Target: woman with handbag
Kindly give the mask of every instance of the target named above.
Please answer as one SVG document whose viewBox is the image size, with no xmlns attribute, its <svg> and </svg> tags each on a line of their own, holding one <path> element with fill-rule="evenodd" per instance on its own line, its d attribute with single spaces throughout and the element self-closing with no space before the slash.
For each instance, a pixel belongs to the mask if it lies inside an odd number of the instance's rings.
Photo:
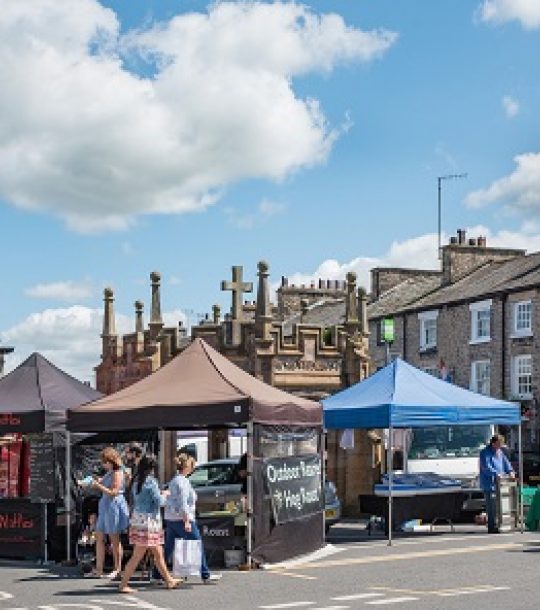
<svg viewBox="0 0 540 610">
<path fill-rule="evenodd" d="M 96 538 L 96 567 L 92 572 L 92 576 L 102 577 L 105 557 L 105 537 L 109 536 L 113 557 L 113 571 L 107 576 L 114 580 L 121 572 L 123 551 L 120 538 L 121 533 L 127 529 L 129 522 L 129 511 L 124 494 L 124 475 L 121 469 L 122 463 L 120 456 L 116 450 L 111 447 L 107 447 L 100 454 L 101 462 L 106 472 L 103 477 L 95 479 L 90 485 L 102 493 L 98 506 L 98 516 L 95 528 Z"/>
<path fill-rule="evenodd" d="M 176 459 L 177 474 L 169 484 L 165 507 L 165 519 L 166 523 L 165 538 L 165 557 L 167 561 L 171 560 L 175 547 L 176 539 L 194 540 L 200 542 L 201 558 L 201 577 L 204 583 L 215 582 L 221 579 L 221 574 L 211 574 L 207 564 L 201 537 L 195 518 L 197 496 L 188 478 L 195 466 L 195 458 L 185 453 L 179 453 Z"/>
<path fill-rule="evenodd" d="M 119 592 L 129 594 L 135 591 L 128 584 L 134 572 L 148 550 L 153 553 L 155 565 L 165 582 L 167 589 L 173 589 L 181 582 L 173 578 L 167 568 L 163 554 L 163 528 L 160 509 L 162 504 L 162 498 L 155 475 L 157 464 L 155 456 L 147 453 L 140 461 L 132 487 L 133 505 L 133 512 L 130 520 L 129 539 L 134 548 L 132 555 L 125 568 L 119 588 Z"/>
</svg>

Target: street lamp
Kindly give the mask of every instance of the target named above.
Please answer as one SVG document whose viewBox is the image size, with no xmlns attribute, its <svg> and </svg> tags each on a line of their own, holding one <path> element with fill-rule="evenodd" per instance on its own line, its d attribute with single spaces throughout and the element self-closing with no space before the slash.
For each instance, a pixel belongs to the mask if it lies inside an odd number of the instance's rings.
<svg viewBox="0 0 540 610">
<path fill-rule="evenodd" d="M 459 174 L 450 174 L 437 177 L 438 189 L 438 258 L 441 259 L 442 257 L 441 230 L 441 184 L 443 180 L 450 180 L 466 178 L 468 174 L 466 173 Z"/>
</svg>

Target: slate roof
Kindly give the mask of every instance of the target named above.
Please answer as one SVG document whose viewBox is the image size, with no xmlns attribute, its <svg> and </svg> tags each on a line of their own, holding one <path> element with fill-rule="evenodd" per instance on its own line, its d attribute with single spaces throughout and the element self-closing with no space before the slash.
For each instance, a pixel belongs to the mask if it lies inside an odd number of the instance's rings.
<svg viewBox="0 0 540 610">
<path fill-rule="evenodd" d="M 343 324 L 345 319 L 345 303 L 344 299 L 325 299 L 312 304 L 309 308 L 302 322 L 304 324 L 309 324 L 318 326 L 329 327 Z M 300 324 L 302 316 L 299 312 L 286 319 L 283 323 L 283 328 L 284 336 L 292 336 L 293 324 Z"/>
<path fill-rule="evenodd" d="M 442 276 L 433 275 L 429 276 L 410 277 L 382 294 L 377 300 L 368 305 L 368 318 L 372 319 L 386 316 L 404 308 L 425 296 L 431 294 L 440 287 Z"/>
<path fill-rule="evenodd" d="M 487 263 L 456 282 L 446 286 L 442 286 L 437 290 L 411 302 L 407 305 L 393 311 L 403 311 L 438 307 L 445 304 L 458 302 L 480 300 L 502 292 L 520 290 L 540 283 L 540 252 L 525 256 L 520 256 L 508 261 Z"/>
</svg>

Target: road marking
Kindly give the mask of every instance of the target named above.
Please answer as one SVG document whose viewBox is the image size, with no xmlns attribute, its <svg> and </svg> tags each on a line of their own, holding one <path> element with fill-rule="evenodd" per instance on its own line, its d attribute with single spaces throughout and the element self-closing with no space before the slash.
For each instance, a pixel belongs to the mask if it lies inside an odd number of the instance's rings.
<svg viewBox="0 0 540 610">
<path fill-rule="evenodd" d="M 139 608 L 145 610 L 166 610 L 147 601 L 138 598 L 134 596 L 125 595 L 122 599 L 114 599 L 102 598 L 90 599 L 89 601 L 93 603 L 107 605 L 126 607 L 135 608 Z"/>
<path fill-rule="evenodd" d="M 430 551 L 421 551 L 408 553 L 394 554 L 387 554 L 373 557 L 351 558 L 347 559 L 322 561 L 315 563 L 305 564 L 300 568 L 304 570 L 341 566 L 367 564 L 405 560 L 416 558 L 439 557 L 445 556 L 485 552 L 490 552 L 494 550 L 517 548 L 521 548 L 523 544 L 513 543 L 505 543 L 503 544 L 491 544 L 482 546 L 466 547 L 461 547 L 446 549 L 438 549 Z M 293 565 L 290 570 L 296 569 Z"/>
<path fill-rule="evenodd" d="M 288 572 L 280 570 L 270 570 L 267 572 L 276 575 L 289 577 L 294 578 L 310 580 L 316 580 L 317 578 L 318 577 L 308 575 L 293 573 Z"/>
<path fill-rule="evenodd" d="M 4 601 L 9 599 L 13 599 L 13 594 L 7 592 L 1 591 L 0 592 L 0 601 Z"/>
<path fill-rule="evenodd" d="M 340 596 L 331 598 L 332 601 L 345 601 L 354 600 L 367 599 L 384 596 L 382 593 L 359 593 L 361 594 L 356 594 Z"/>
<path fill-rule="evenodd" d="M 367 601 L 365 605 L 382 605 L 400 603 L 411 601 L 418 601 L 419 599 L 418 597 L 408 596 L 401 596 L 403 597 L 385 598 L 371 601 Z"/>
<path fill-rule="evenodd" d="M 511 588 L 506 586 L 494 587 L 487 586 L 485 587 L 474 588 L 470 588 L 460 590 L 444 592 L 439 592 L 435 594 L 442 597 L 450 597 L 455 596 L 476 594 L 483 593 L 488 593 L 497 591 L 510 590 Z"/>
<path fill-rule="evenodd" d="M 340 606 L 325 606 L 311 609 L 314 610 L 343 610 L 351 608 L 348 606 L 338 605 Z"/>
<path fill-rule="evenodd" d="M 260 609 L 270 610 L 277 609 L 291 608 L 300 607 L 311 606 L 316 602 L 308 601 L 299 601 L 297 602 L 283 603 L 279 604 L 267 605 L 259 606 Z"/>
<path fill-rule="evenodd" d="M 369 587 L 372 589 L 389 593 L 396 593 L 417 595 L 424 596 L 454 596 L 471 594 L 484 593 L 501 590 L 510 590 L 510 587 L 506 586 L 498 586 L 486 584 L 486 585 L 463 586 L 455 588 L 432 590 L 418 590 L 387 587 Z"/>
<path fill-rule="evenodd" d="M 430 537 L 424 537 L 423 539 L 411 540 L 401 539 L 393 540 L 393 546 L 396 547 L 409 545 L 409 546 L 430 544 L 434 544 L 442 542 L 465 541 L 478 542 L 478 536 L 483 534 L 475 534 L 472 536 L 450 536 L 440 537 L 436 536 Z M 388 544 L 388 540 L 386 538 L 378 540 L 380 541 L 367 544 L 361 541 L 344 546 L 342 550 L 374 549 L 385 548 Z M 502 533 L 497 536 L 498 539 L 511 536 L 513 534 L 507 533 Z M 344 540 L 353 536 L 344 536 L 343 539 Z"/>
</svg>

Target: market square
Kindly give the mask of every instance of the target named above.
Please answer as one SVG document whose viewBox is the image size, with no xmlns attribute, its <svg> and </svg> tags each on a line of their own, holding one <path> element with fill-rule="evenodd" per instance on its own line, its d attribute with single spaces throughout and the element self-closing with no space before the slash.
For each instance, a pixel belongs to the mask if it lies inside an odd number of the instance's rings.
<svg viewBox="0 0 540 610">
<path fill-rule="evenodd" d="M 536 0 L 478 0 L 425 2 L 293 0 L 146 0 L 137 4 L 112 0 L 5 0 L 0 22 L 0 222 L 4 255 L 0 315 L 0 610 L 206 607 L 335 610 L 373 606 L 534 608 L 539 591 L 533 575 L 540 542 L 540 343 L 540 171 L 535 115 L 540 99 L 534 60 L 540 50 L 540 14 Z"/>
</svg>

